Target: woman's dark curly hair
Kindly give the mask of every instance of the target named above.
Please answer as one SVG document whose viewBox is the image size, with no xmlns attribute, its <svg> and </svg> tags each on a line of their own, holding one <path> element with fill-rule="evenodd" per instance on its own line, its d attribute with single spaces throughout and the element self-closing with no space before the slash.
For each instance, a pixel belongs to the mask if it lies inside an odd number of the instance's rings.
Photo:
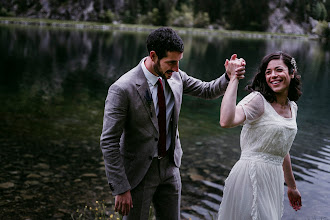
<svg viewBox="0 0 330 220">
<path fill-rule="evenodd" d="M 252 83 L 245 88 L 250 92 L 255 91 L 260 92 L 265 98 L 268 102 L 272 103 L 272 102 L 276 101 L 276 97 L 275 93 L 268 85 L 266 81 L 265 74 L 268 64 L 272 60 L 282 60 L 289 70 L 289 75 L 294 74 L 294 78 L 291 79 L 289 87 L 288 96 L 289 100 L 293 101 L 297 101 L 302 94 L 301 88 L 301 84 L 300 75 L 298 75 L 297 68 L 295 62 L 290 62 L 295 59 L 287 53 L 280 51 L 278 52 L 272 53 L 268 55 L 263 58 L 259 67 L 258 71 L 252 80 Z"/>
</svg>

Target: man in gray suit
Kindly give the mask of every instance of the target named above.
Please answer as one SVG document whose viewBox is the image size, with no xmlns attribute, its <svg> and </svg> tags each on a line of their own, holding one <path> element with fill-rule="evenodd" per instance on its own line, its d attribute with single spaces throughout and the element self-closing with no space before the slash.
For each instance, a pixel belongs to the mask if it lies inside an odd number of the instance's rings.
<svg viewBox="0 0 330 220">
<path fill-rule="evenodd" d="M 210 82 L 205 82 L 187 75 L 186 73 L 179 69 L 179 62 L 183 56 L 184 46 L 181 38 L 170 28 L 162 27 L 150 33 L 147 39 L 148 56 L 142 59 L 140 63 L 134 68 L 120 77 L 117 81 L 110 86 L 105 103 L 103 127 L 101 138 L 101 147 L 103 154 L 108 182 L 115 198 L 115 210 L 124 215 L 124 219 L 148 219 L 150 206 L 153 202 L 157 219 L 175 220 L 180 218 L 181 179 L 179 169 L 181 163 L 182 151 L 178 130 L 178 123 L 183 94 L 186 94 L 206 99 L 214 99 L 223 95 L 228 84 L 228 78 L 225 73 L 220 77 Z M 235 73 L 244 78 L 245 69 L 243 65 L 234 73 L 227 72 L 228 76 Z M 232 56 L 231 60 L 237 57 Z"/>
</svg>

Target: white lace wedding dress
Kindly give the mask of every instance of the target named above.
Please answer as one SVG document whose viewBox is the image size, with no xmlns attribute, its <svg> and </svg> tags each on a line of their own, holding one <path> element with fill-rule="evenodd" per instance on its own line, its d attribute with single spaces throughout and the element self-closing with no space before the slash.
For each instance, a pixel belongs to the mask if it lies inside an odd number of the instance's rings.
<svg viewBox="0 0 330 220">
<path fill-rule="evenodd" d="M 291 118 L 285 118 L 278 114 L 274 109 L 259 92 L 252 92 L 241 101 L 238 105 L 242 106 L 247 119 L 244 123 L 241 133 L 240 141 L 241 149 L 241 156 L 238 162 L 234 166 L 225 182 L 222 201 L 219 208 L 218 220 L 276 220 L 281 219 L 283 212 L 284 186 L 284 175 L 282 167 L 283 160 L 289 151 L 295 137 L 297 130 L 296 120 L 297 106 L 295 102 L 289 101 L 291 112 Z"/>
</svg>

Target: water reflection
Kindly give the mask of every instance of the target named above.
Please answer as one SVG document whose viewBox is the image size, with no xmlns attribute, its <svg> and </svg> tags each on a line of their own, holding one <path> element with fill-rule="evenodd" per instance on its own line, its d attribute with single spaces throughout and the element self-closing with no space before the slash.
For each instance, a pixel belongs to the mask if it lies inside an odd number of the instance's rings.
<svg viewBox="0 0 330 220">
<path fill-rule="evenodd" d="M 113 201 L 106 183 L 99 144 L 99 136 L 101 131 L 104 100 L 109 85 L 122 74 L 138 64 L 142 57 L 146 55 L 145 42 L 146 33 L 136 33 L 72 30 L 30 27 L 29 28 L 0 26 L 0 66 L 1 70 L 0 93 L 1 100 L 0 113 L 0 184 L 7 183 L 1 187 L 2 199 L 0 204 L 4 209 L 3 216 L 15 218 L 59 217 L 66 218 L 77 209 L 103 198 L 109 206 Z M 330 214 L 327 203 L 329 197 L 330 167 L 330 120 L 328 114 L 330 110 L 329 88 L 330 62 L 330 45 L 322 45 L 315 41 L 291 40 L 236 39 L 216 37 L 199 37 L 185 35 L 183 39 L 185 43 L 185 53 L 179 68 L 194 76 L 206 80 L 213 79 L 224 72 L 223 62 L 234 52 L 247 60 L 247 80 L 240 82 L 239 99 L 247 95 L 243 89 L 264 55 L 273 51 L 282 50 L 291 54 L 296 58 L 303 82 L 303 95 L 298 104 L 298 134 L 291 151 L 293 167 L 299 189 L 303 197 L 303 209 L 296 213 L 289 207 L 286 197 L 283 219 L 326 219 Z M 218 126 L 220 100 L 207 101 L 185 96 L 180 119 L 180 134 L 183 146 L 184 154 L 181 170 L 183 186 L 182 199 L 182 218 L 209 219 L 216 215 L 222 196 L 224 181 L 233 165 L 240 157 L 239 140 L 240 128 L 223 129 Z"/>
</svg>

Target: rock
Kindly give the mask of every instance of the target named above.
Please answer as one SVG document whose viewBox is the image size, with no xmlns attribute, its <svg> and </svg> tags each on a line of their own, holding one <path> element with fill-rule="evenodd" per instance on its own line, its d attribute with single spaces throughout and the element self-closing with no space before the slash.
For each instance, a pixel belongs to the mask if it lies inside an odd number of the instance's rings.
<svg viewBox="0 0 330 220">
<path fill-rule="evenodd" d="M 24 194 L 20 196 L 25 200 L 30 200 L 34 198 L 34 196 L 32 195 L 28 195 Z"/>
<path fill-rule="evenodd" d="M 91 177 L 89 178 L 97 177 L 97 175 L 93 173 L 87 173 L 80 176 L 83 177 Z"/>
<path fill-rule="evenodd" d="M 15 184 L 11 182 L 4 182 L 6 183 L 1 183 L 0 186 L 1 189 L 5 189 L 12 188 L 16 185 Z"/>
<path fill-rule="evenodd" d="M 42 176 L 47 177 L 53 175 L 53 173 L 51 172 L 40 172 L 39 174 Z"/>
<path fill-rule="evenodd" d="M 194 181 L 198 181 L 206 179 L 202 176 L 197 174 L 190 174 L 190 178 Z"/>
<path fill-rule="evenodd" d="M 31 173 L 31 174 L 28 175 L 27 178 L 41 178 L 41 176 L 40 175 Z"/>
<path fill-rule="evenodd" d="M 64 217 L 64 214 L 62 213 L 55 213 L 53 216 L 53 218 L 60 218 Z"/>
<path fill-rule="evenodd" d="M 36 168 L 46 169 L 49 169 L 49 165 L 44 163 L 40 163 L 34 166 Z"/>
<path fill-rule="evenodd" d="M 6 205 L 10 204 L 12 202 L 9 200 L 3 200 L 1 201 L 0 202 L 0 207 Z"/>
<path fill-rule="evenodd" d="M 95 189 L 99 190 L 103 190 L 104 188 L 100 186 L 96 186 Z"/>
<path fill-rule="evenodd" d="M 63 209 L 59 209 L 57 210 L 63 213 L 70 214 L 71 214 L 71 210 Z"/>
<path fill-rule="evenodd" d="M 43 178 L 42 181 L 43 183 L 47 183 L 51 182 L 51 179 L 47 177 L 45 178 Z"/>
<path fill-rule="evenodd" d="M 33 185 L 31 186 L 35 185 L 39 185 L 41 183 L 37 181 L 28 181 L 30 180 L 24 182 L 25 185 Z"/>
</svg>

